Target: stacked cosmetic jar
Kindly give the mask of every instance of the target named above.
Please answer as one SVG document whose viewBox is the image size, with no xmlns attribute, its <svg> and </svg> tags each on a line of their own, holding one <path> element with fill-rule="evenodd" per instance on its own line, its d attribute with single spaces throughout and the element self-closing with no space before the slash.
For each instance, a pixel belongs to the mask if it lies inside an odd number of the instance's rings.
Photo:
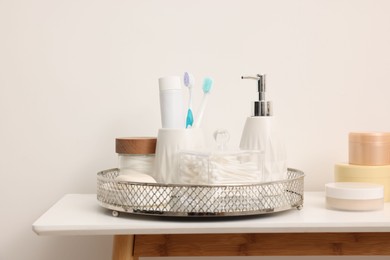
<svg viewBox="0 0 390 260">
<path fill-rule="evenodd" d="M 380 201 L 390 202 L 390 133 L 378 132 L 354 132 L 349 134 L 349 163 L 340 163 L 335 165 L 335 172 L 334 172 L 336 184 L 326 184 L 327 199 L 331 200 L 339 195 L 344 198 L 353 200 L 354 198 L 361 201 L 355 205 L 358 208 L 346 208 L 349 210 L 373 210 L 382 208 L 384 204 Z M 345 207 L 351 207 L 351 202 Z M 329 208 L 334 206 L 328 203 Z M 365 204 L 370 201 L 373 203 Z"/>
</svg>

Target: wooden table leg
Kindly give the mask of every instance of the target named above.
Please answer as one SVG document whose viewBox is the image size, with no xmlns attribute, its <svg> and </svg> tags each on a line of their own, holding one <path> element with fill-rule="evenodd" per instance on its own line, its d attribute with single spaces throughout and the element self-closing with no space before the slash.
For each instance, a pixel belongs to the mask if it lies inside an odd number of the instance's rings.
<svg viewBox="0 0 390 260">
<path fill-rule="evenodd" d="M 134 235 L 115 235 L 113 239 L 113 249 L 112 260 L 139 260 L 137 259 L 139 258 L 134 256 Z"/>
</svg>

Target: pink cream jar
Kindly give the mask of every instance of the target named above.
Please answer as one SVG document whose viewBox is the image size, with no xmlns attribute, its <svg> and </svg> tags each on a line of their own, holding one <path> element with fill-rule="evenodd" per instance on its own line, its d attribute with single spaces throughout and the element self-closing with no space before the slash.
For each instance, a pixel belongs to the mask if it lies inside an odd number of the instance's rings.
<svg viewBox="0 0 390 260">
<path fill-rule="evenodd" d="M 364 133 L 349 133 L 349 163 L 356 165 L 375 166 L 386 165 L 390 165 L 390 132 L 368 132 Z"/>
</svg>

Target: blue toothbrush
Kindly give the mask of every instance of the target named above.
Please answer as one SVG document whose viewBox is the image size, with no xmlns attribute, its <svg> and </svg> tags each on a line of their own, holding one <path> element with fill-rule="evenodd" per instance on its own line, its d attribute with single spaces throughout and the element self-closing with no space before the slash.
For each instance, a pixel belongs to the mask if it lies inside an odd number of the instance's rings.
<svg viewBox="0 0 390 260">
<path fill-rule="evenodd" d="M 191 128 L 193 124 L 194 120 L 192 110 L 192 89 L 194 85 L 194 77 L 190 74 L 186 72 L 184 74 L 184 84 L 189 90 L 189 102 L 187 115 L 186 120 L 186 128 Z"/>
<path fill-rule="evenodd" d="M 207 99 L 209 95 L 213 85 L 213 80 L 210 78 L 205 78 L 203 84 L 202 89 L 204 94 L 203 97 L 202 102 L 195 121 L 195 127 L 199 127 L 202 120 L 205 108 L 207 103 Z"/>
</svg>

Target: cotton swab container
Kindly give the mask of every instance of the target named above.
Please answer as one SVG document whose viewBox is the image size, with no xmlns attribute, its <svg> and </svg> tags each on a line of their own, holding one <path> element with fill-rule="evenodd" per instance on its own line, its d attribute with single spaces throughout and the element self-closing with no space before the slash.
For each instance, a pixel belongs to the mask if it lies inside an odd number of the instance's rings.
<svg viewBox="0 0 390 260">
<path fill-rule="evenodd" d="M 215 132 L 214 137 L 219 149 L 215 151 L 182 151 L 179 153 L 178 164 L 178 182 L 182 184 L 207 185 L 234 184 L 245 184 L 258 183 L 263 181 L 263 169 L 264 153 L 257 150 L 250 150 L 228 151 L 226 149 L 227 143 L 229 139 L 229 135 L 227 131 L 222 129 Z"/>
<path fill-rule="evenodd" d="M 186 151 L 182 151 L 179 156 L 178 174 L 178 180 L 180 184 L 207 185 L 234 184 L 245 184 L 258 183 L 262 181 L 263 155 L 260 151 L 251 151 L 226 152 L 208 152 Z"/>
</svg>

